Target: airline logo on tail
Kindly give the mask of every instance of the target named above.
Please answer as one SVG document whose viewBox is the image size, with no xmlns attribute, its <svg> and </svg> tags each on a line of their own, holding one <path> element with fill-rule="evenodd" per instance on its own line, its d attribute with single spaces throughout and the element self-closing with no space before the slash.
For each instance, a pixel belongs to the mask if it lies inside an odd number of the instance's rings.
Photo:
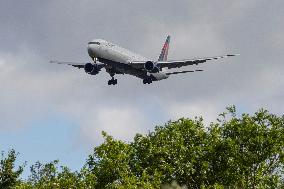
<svg viewBox="0 0 284 189">
<path fill-rule="evenodd" d="M 168 52 L 169 48 L 170 40 L 170 36 L 167 36 L 166 42 L 164 44 L 162 50 L 158 59 L 158 61 L 167 61 Z"/>
</svg>

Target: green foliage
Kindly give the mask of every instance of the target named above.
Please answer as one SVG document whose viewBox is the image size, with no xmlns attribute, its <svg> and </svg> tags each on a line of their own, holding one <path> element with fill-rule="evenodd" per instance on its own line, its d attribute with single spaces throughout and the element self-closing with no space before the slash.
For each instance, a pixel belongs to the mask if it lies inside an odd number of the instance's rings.
<svg viewBox="0 0 284 189">
<path fill-rule="evenodd" d="M 133 146 L 127 143 L 117 140 L 103 132 L 103 135 L 105 139 L 104 143 L 94 149 L 94 154 L 89 156 L 88 160 L 86 165 L 88 170 L 90 170 L 93 175 L 95 175 L 96 180 L 95 185 L 92 186 L 95 188 L 156 188 L 160 186 L 159 176 L 157 173 L 153 173 L 154 177 L 149 175 L 144 170 L 138 178 L 134 171 L 133 173 L 132 166 L 132 155 L 134 152 Z"/>
<path fill-rule="evenodd" d="M 210 156 L 215 158 L 212 165 L 215 166 L 212 173 L 212 178 L 223 184 L 228 185 L 228 181 L 233 180 L 235 185 L 242 188 L 246 187 L 253 188 L 277 188 L 283 179 L 283 173 L 284 158 L 284 121 L 283 117 L 278 117 L 265 110 L 261 110 L 251 116 L 247 114 L 243 114 L 241 118 L 236 118 L 235 110 L 233 111 L 229 111 L 232 117 L 229 121 L 224 120 L 212 127 L 213 129 L 217 127 L 222 128 L 219 132 L 221 141 L 219 142 L 221 149 L 214 149 L 214 153 Z M 217 158 L 222 156 L 223 158 L 220 162 Z"/>
<path fill-rule="evenodd" d="M 37 163 L 31 167 L 31 175 L 27 181 L 20 181 L 19 176 L 24 168 L 20 167 L 15 171 L 14 166 L 16 155 L 14 151 L 9 152 L 8 157 L 1 159 L 1 186 L 19 188 L 116 188 L 120 189 L 127 188 L 133 189 L 146 188 L 210 188 L 214 189 L 233 188 L 284 188 L 284 117 L 277 116 L 262 109 L 252 115 L 244 114 L 238 117 L 235 106 L 227 107 L 227 112 L 222 113 L 215 123 L 205 126 L 202 118 L 188 119 L 184 118 L 169 122 L 162 126 L 155 127 L 154 131 L 145 135 L 137 134 L 133 141 L 129 143 L 117 140 L 103 132 L 104 142 L 100 145 L 94 148 L 94 152 L 89 156 L 83 168 L 78 172 L 72 172 L 66 167 L 58 167 L 58 160 L 45 164 Z"/>
<path fill-rule="evenodd" d="M 202 118 L 188 119 L 183 118 L 176 121 L 167 123 L 163 126 L 156 127 L 154 131 L 146 135 L 137 134 L 132 143 L 126 143 L 112 138 L 104 133 L 105 138 L 105 142 L 94 150 L 94 154 L 89 157 L 87 164 L 94 174 L 98 178 L 96 187 L 124 188 L 140 188 L 138 187 L 156 188 L 164 184 L 175 181 L 190 188 L 278 188 L 283 187 L 284 128 L 284 118 L 271 114 L 265 110 L 261 110 L 252 115 L 244 114 L 239 118 L 237 117 L 236 108 L 233 106 L 227 108 L 227 112 L 222 113 L 216 123 L 212 123 L 207 127 L 204 126 Z"/>
<path fill-rule="evenodd" d="M 15 151 L 13 150 L 9 151 L 6 158 L 4 153 L 3 151 L 1 155 L 0 166 L 0 188 L 3 189 L 7 189 L 14 188 L 20 181 L 19 177 L 23 171 L 23 167 L 25 166 L 19 166 L 16 170 L 15 167 L 15 163 L 17 155 Z"/>
<path fill-rule="evenodd" d="M 61 188 L 66 189 L 87 188 L 91 188 L 89 186 L 92 181 L 88 184 L 90 178 L 93 180 L 91 176 L 86 176 L 89 172 L 83 169 L 80 173 L 76 172 L 72 172 L 68 167 L 62 166 L 59 169 L 57 165 L 58 164 L 58 160 L 54 161 L 46 164 L 42 164 L 38 161 L 35 165 L 31 166 L 31 175 L 29 178 L 27 183 L 29 187 L 25 186 L 28 188 L 48 188 L 57 189 Z"/>
</svg>

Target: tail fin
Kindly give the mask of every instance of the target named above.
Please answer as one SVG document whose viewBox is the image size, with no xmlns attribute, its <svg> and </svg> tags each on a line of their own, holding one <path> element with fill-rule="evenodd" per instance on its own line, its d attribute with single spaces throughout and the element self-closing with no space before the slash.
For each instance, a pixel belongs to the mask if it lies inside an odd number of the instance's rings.
<svg viewBox="0 0 284 189">
<path fill-rule="evenodd" d="M 158 61 L 167 61 L 168 52 L 169 48 L 170 40 L 170 36 L 168 35 L 166 40 L 161 51 L 160 55 L 158 59 Z"/>
</svg>

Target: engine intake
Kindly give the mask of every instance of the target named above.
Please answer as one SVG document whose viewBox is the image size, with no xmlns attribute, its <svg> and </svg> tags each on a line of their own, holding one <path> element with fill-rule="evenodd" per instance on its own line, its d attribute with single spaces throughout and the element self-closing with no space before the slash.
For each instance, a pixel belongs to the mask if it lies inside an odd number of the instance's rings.
<svg viewBox="0 0 284 189">
<path fill-rule="evenodd" d="M 154 73 L 158 73 L 159 72 L 159 68 L 151 61 L 147 61 L 144 66 L 145 69 L 149 72 Z"/>
<path fill-rule="evenodd" d="M 99 73 L 100 69 L 98 66 L 98 65 L 90 63 L 86 63 L 88 64 L 85 64 L 84 68 L 85 72 L 91 75 L 95 75 Z"/>
</svg>

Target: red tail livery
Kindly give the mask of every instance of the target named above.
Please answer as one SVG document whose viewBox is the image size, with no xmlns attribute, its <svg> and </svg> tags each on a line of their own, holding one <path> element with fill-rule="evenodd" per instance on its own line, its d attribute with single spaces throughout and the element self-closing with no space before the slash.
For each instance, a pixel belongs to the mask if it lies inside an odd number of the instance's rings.
<svg viewBox="0 0 284 189">
<path fill-rule="evenodd" d="M 170 36 L 167 36 L 167 38 L 163 46 L 162 50 L 158 59 L 158 61 L 167 61 L 168 52 L 169 48 L 170 40 Z"/>
</svg>

